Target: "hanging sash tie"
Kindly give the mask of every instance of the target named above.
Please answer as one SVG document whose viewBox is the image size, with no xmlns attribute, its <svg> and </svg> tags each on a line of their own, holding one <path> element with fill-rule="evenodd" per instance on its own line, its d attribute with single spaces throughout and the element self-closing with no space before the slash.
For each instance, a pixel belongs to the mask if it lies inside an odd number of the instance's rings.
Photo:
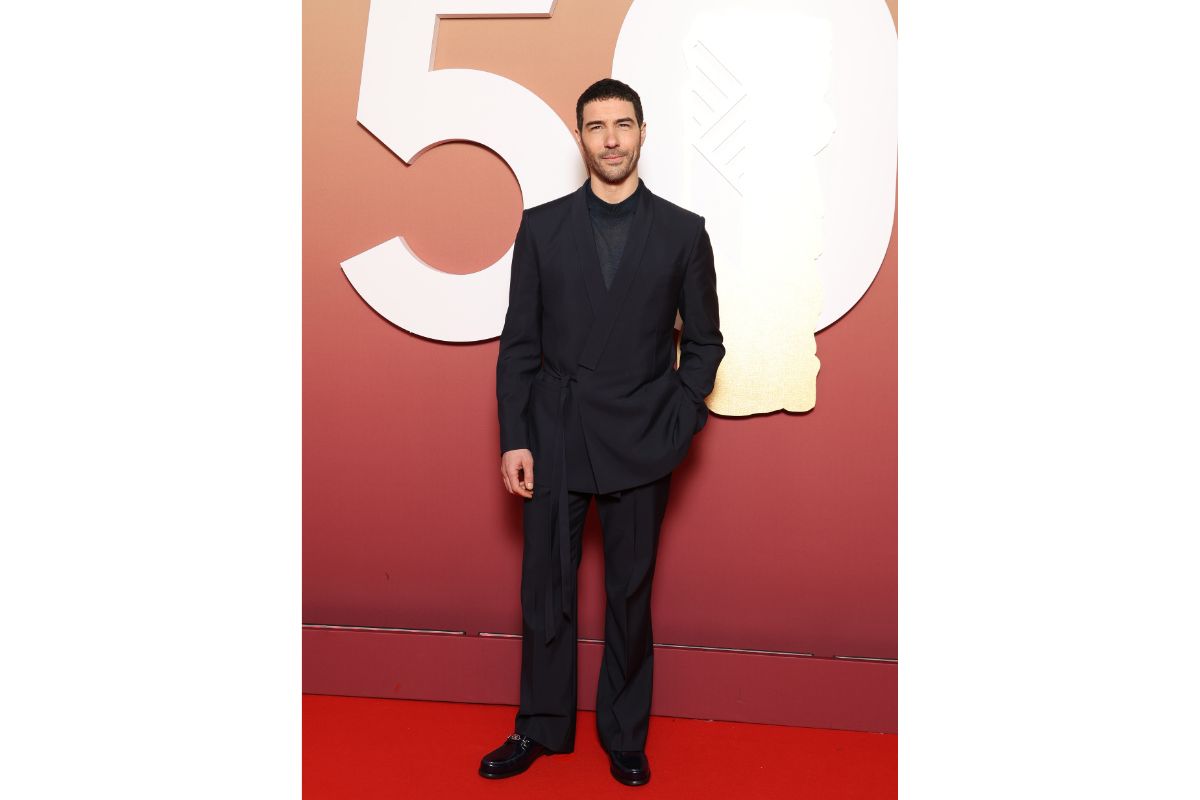
<svg viewBox="0 0 1200 800">
<path fill-rule="evenodd" d="M 566 404 L 576 376 L 561 377 L 549 372 L 542 372 L 541 377 L 560 388 L 552 441 L 547 453 L 553 464 L 549 477 L 549 491 L 552 501 L 550 517 L 551 530 L 550 567 L 543 591 L 543 603 L 545 618 L 545 644 L 551 643 L 564 623 L 570 620 L 576 586 L 575 574 L 571 557 L 569 507 L 566 463 Z"/>
</svg>

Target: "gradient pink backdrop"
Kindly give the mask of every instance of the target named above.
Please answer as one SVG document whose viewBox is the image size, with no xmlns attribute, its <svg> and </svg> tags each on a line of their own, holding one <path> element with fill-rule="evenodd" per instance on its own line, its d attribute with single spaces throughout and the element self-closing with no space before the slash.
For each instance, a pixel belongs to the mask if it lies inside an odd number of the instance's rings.
<svg viewBox="0 0 1200 800">
<path fill-rule="evenodd" d="M 463 143 L 443 144 L 407 166 L 355 121 L 368 1 L 311 2 L 304 5 L 304 199 L 303 444 L 305 690 L 407 696 L 405 682 L 350 678 L 328 674 L 343 669 L 388 672 L 405 643 L 371 656 L 350 638 L 385 635 L 353 628 L 448 630 L 475 640 L 480 633 L 520 634 L 521 501 L 505 493 L 500 480 L 494 381 L 497 341 L 460 345 L 430 341 L 401 330 L 378 315 L 354 292 L 339 263 L 395 235 L 403 235 L 421 258 L 450 272 L 475 272 L 500 257 L 512 241 L 522 208 L 520 189 L 506 165 L 484 147 Z M 877 684 L 891 705 L 877 729 L 895 728 L 897 451 L 896 244 L 894 234 L 879 275 L 857 307 L 817 337 L 821 369 L 815 411 L 740 418 L 713 417 L 675 477 L 658 560 L 653 614 L 656 643 L 797 653 L 828 660 L 824 671 L 855 670 L 861 657 L 885 660 Z M 442 21 L 434 66 L 483 68 L 517 80 L 549 103 L 573 128 L 574 98 L 591 81 L 609 74 L 613 46 L 629 1 L 600 4 L 560 0 L 551 19 Z M 580 579 L 580 637 L 595 640 L 603 637 L 603 563 L 595 508 L 589 516 Z M 513 649 L 480 648 L 474 658 L 495 659 L 493 674 L 512 675 Z M 703 678 L 706 652 L 692 651 L 690 664 Z M 458 700 L 453 683 L 425 691 Z M 656 690 L 672 677 L 662 663 L 656 675 Z M 840 697 L 826 698 L 835 727 Z M 581 682 L 581 708 L 593 690 Z M 653 109 L 647 108 L 648 136 L 653 137 Z M 790 691 L 787 677 L 771 694 Z"/>
</svg>

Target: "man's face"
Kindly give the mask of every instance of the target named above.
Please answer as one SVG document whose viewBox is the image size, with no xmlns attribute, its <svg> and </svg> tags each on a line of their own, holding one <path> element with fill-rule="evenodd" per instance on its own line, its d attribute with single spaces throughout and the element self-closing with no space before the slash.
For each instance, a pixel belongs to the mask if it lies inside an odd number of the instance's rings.
<svg viewBox="0 0 1200 800">
<path fill-rule="evenodd" d="M 632 101 L 609 99 L 589 102 L 582 108 L 583 130 L 576 130 L 575 134 L 591 172 L 606 183 L 621 184 L 637 166 L 645 136 L 645 125 L 638 126 Z"/>
</svg>

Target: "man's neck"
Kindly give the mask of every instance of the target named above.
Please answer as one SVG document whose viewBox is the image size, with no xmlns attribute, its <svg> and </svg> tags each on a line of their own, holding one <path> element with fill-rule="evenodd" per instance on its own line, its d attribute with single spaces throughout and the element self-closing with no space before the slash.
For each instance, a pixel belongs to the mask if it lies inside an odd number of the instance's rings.
<svg viewBox="0 0 1200 800">
<path fill-rule="evenodd" d="M 631 196 L 637 189 L 639 185 L 638 170 L 634 169 L 621 184 L 610 184 L 599 179 L 595 174 L 589 173 L 591 191 L 600 199 L 609 204 L 617 204 Z"/>
</svg>

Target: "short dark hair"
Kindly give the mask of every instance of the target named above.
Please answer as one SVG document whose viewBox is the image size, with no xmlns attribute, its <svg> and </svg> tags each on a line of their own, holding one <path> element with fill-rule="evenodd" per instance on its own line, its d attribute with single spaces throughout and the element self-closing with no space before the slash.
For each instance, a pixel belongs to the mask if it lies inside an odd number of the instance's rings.
<svg viewBox="0 0 1200 800">
<path fill-rule="evenodd" d="M 578 99 L 576 109 L 577 128 L 582 131 L 583 125 L 583 109 L 586 104 L 592 101 L 614 99 L 629 101 L 633 104 L 637 123 L 640 127 L 643 123 L 643 113 L 639 95 L 628 85 L 618 80 L 610 78 L 604 78 L 594 83 L 583 92 Z"/>
</svg>

